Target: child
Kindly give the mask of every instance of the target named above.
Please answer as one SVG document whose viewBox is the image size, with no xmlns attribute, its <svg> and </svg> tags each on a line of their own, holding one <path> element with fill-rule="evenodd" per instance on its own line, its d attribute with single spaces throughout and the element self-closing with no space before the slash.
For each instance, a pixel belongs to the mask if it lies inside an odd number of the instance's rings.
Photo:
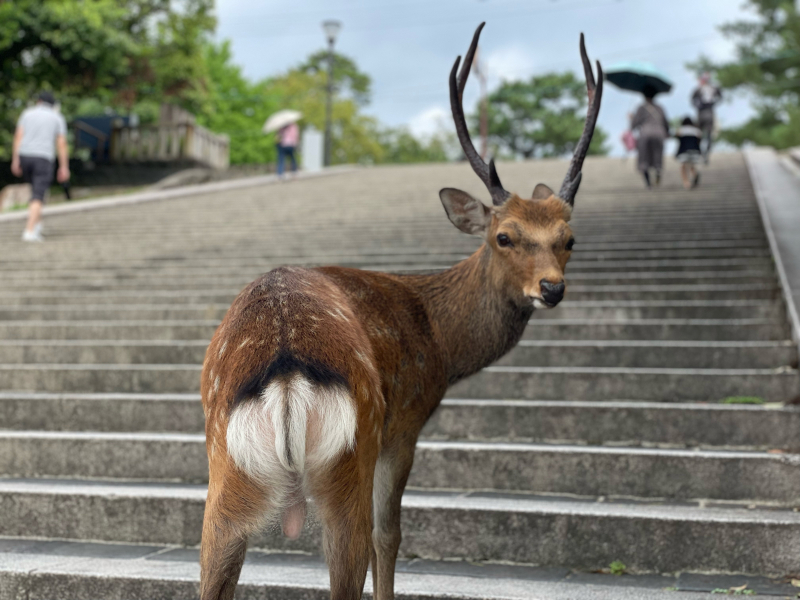
<svg viewBox="0 0 800 600">
<path fill-rule="evenodd" d="M 684 188 L 688 190 L 697 186 L 700 180 L 700 176 L 695 165 L 701 160 L 702 156 L 700 148 L 700 143 L 702 136 L 702 132 L 694 124 L 691 118 L 685 117 L 682 122 L 676 133 L 676 137 L 679 141 L 679 145 L 676 156 L 677 160 L 681 163 L 681 172 Z"/>
</svg>

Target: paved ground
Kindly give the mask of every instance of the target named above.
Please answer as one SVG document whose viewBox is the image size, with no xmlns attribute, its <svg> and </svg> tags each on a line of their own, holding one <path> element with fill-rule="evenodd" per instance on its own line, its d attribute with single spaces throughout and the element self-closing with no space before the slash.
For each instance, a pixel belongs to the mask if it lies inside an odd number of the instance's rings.
<svg viewBox="0 0 800 600">
<path fill-rule="evenodd" d="M 800 571 L 800 455 L 800 411 L 783 404 L 800 393 L 797 358 L 750 182 L 740 155 L 718 156 L 697 191 L 683 191 L 673 164 L 660 190 L 643 191 L 631 163 L 615 159 L 587 160 L 575 214 L 576 250 L 567 274 L 568 298 L 557 310 L 535 315 L 520 346 L 498 364 L 455 387 L 427 427 L 404 503 L 404 540 L 398 585 L 405 598 L 657 598 L 740 587 L 788 597 L 794 591 L 781 577 Z M 309 180 L 54 216 L 47 220 L 44 245 L 21 245 L 18 222 L 0 222 L 0 522 L 0 598 L 188 598 L 196 595 L 196 557 L 207 477 L 197 383 L 205 345 L 236 292 L 258 274 L 280 264 L 343 264 L 383 270 L 417 271 L 447 267 L 472 252 L 479 243 L 450 226 L 438 201 L 438 188 L 456 185 L 484 197 L 480 183 L 464 164 L 365 169 Z M 327 575 L 319 559 L 319 530 L 312 524 L 297 543 L 286 543 L 273 530 L 254 537 L 243 577 L 243 597 L 322 598 Z M 539 180 L 558 187 L 566 168 L 560 161 L 500 165 L 505 186 L 527 194 Z M 617 577 L 599 572 L 619 560 L 633 574 Z M 760 404 L 729 403 L 742 396 L 760 399 Z"/>
</svg>

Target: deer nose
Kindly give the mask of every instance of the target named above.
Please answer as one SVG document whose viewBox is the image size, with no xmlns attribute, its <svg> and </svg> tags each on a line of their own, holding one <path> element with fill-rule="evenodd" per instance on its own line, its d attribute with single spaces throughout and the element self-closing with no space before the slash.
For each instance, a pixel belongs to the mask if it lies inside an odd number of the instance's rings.
<svg viewBox="0 0 800 600">
<path fill-rule="evenodd" d="M 557 283 L 553 283 L 544 279 L 540 281 L 540 286 L 543 299 L 548 305 L 553 306 L 557 305 L 563 298 L 565 290 L 565 284 L 563 280 Z"/>
</svg>

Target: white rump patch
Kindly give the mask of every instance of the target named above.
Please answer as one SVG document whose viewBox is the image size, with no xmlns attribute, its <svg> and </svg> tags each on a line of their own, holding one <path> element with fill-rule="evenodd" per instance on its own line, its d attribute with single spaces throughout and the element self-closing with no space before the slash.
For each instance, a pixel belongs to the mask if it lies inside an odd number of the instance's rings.
<svg viewBox="0 0 800 600">
<path fill-rule="evenodd" d="M 234 409 L 230 417 L 227 430 L 227 446 L 229 455 L 237 466 L 253 478 L 268 484 L 283 483 L 289 473 L 303 474 L 306 470 L 321 467 L 338 457 L 346 450 L 352 450 L 355 446 L 357 419 L 354 401 L 347 390 L 341 385 L 317 385 L 298 373 L 289 378 L 271 381 L 259 397 L 246 400 Z"/>
</svg>

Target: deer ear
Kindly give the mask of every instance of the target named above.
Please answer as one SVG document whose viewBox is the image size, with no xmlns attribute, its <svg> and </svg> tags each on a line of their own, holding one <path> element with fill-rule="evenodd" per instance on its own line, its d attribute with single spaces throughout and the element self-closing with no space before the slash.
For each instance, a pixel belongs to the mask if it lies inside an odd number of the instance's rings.
<svg viewBox="0 0 800 600">
<path fill-rule="evenodd" d="M 444 188 L 439 193 L 441 201 L 450 220 L 458 229 L 466 233 L 476 235 L 484 235 L 491 221 L 491 209 L 465 192 L 454 188 Z"/>
<path fill-rule="evenodd" d="M 535 187 L 533 191 L 532 198 L 534 200 L 543 200 L 549 198 L 554 195 L 553 190 L 543 183 L 538 183 Z"/>
</svg>

